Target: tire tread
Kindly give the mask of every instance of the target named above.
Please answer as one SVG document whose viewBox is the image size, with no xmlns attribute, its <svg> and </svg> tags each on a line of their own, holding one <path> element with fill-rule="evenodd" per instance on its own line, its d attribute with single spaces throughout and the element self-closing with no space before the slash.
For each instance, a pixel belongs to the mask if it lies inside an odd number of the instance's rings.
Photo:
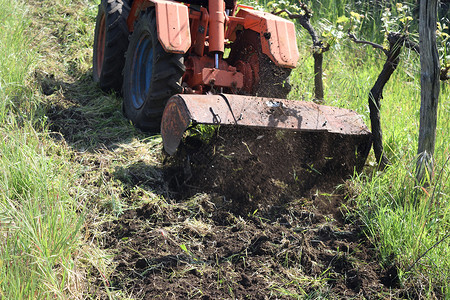
<svg viewBox="0 0 450 300">
<path fill-rule="evenodd" d="M 135 27 L 135 32 L 131 35 L 129 47 L 126 56 L 126 62 L 124 70 L 124 83 L 123 87 L 124 95 L 124 113 L 133 123 L 137 127 L 145 131 L 155 132 L 159 132 L 162 115 L 167 101 L 171 96 L 182 91 L 181 84 L 181 79 L 185 71 L 185 67 L 183 61 L 183 55 L 165 52 L 157 37 L 156 19 L 155 10 L 151 8 L 142 13 Z M 152 39 L 153 51 L 153 71 L 150 88 L 142 106 L 138 109 L 133 106 L 131 95 L 132 83 L 131 85 L 132 74 L 131 74 L 135 48 L 140 37 L 144 32 L 149 34 Z"/>
<path fill-rule="evenodd" d="M 101 89 L 105 92 L 114 91 L 120 93 L 122 88 L 123 78 L 122 72 L 125 62 L 125 53 L 128 46 L 129 31 L 126 22 L 130 9 L 130 1 L 114 0 L 103 0 L 99 5 L 94 43 L 94 80 L 98 82 Z M 101 19 L 104 14 L 105 18 L 105 24 L 106 30 L 104 55 L 100 77 L 97 76 L 97 71 L 96 57 L 98 32 Z"/>
</svg>

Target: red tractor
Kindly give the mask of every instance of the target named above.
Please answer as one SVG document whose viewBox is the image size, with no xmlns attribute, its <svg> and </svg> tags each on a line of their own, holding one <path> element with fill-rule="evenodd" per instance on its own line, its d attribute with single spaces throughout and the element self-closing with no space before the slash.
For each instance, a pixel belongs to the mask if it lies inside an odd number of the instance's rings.
<svg viewBox="0 0 450 300">
<path fill-rule="evenodd" d="M 98 13 L 95 34 L 93 68 L 94 78 L 105 91 L 113 90 L 122 94 L 124 113 L 137 127 L 147 131 L 161 132 L 165 150 L 170 154 L 174 153 L 186 129 L 192 124 L 216 124 L 274 128 L 286 130 L 313 131 L 352 135 L 365 135 L 370 142 L 370 134 L 358 115 L 350 110 L 326 107 L 309 102 L 284 100 L 291 89 L 287 79 L 292 69 L 296 67 L 299 56 L 294 23 L 286 19 L 242 5 L 237 5 L 235 0 L 190 0 L 183 2 L 164 0 L 102 0 Z"/>
</svg>

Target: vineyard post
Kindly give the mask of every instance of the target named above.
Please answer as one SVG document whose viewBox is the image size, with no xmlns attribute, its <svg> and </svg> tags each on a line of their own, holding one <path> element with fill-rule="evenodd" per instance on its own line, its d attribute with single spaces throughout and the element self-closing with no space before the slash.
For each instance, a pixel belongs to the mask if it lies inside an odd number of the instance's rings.
<svg viewBox="0 0 450 300">
<path fill-rule="evenodd" d="M 440 88 L 440 68 L 439 59 L 436 42 L 437 16 L 438 0 L 420 0 L 419 23 L 419 39 L 420 53 L 421 75 L 421 94 L 420 123 L 418 147 L 418 158 L 416 168 L 416 179 L 419 184 L 428 184 L 423 180 L 430 180 L 433 173 L 433 157 L 435 145 L 435 141 L 437 120 L 437 111 Z"/>
</svg>

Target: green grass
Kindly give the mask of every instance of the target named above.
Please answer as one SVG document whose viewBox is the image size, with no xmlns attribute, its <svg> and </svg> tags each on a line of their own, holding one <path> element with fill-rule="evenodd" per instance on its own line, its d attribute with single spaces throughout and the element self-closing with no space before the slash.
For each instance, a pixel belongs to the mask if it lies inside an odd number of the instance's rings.
<svg viewBox="0 0 450 300">
<path fill-rule="evenodd" d="M 71 187 L 67 179 L 70 175 L 67 162 L 63 161 L 57 157 L 52 157 L 48 148 L 55 145 L 45 145 L 50 140 L 45 141 L 31 128 L 27 126 L 21 129 L 15 128 L 4 128 L 0 129 L 3 138 L 0 144 L 0 220 L 1 224 L 0 233 L 4 239 L 0 242 L 1 279 L 1 292 L 5 299 L 15 299 L 32 298 L 36 299 L 53 298 L 64 298 L 67 294 L 74 269 L 73 255 L 78 246 L 78 237 L 77 233 L 82 223 L 82 218 L 76 214 L 76 200 L 70 194 Z"/>
<path fill-rule="evenodd" d="M 450 266 L 450 249 L 448 239 L 450 220 L 450 210 L 448 192 L 448 165 L 442 166 L 433 185 L 425 190 L 415 184 L 413 169 L 414 162 L 407 163 L 399 162 L 384 173 L 372 174 L 372 178 L 361 176 L 355 179 L 355 183 L 360 187 L 360 194 L 356 200 L 362 219 L 367 229 L 368 234 L 377 246 L 382 260 L 385 264 L 397 264 L 400 272 L 399 276 L 405 283 L 418 282 L 427 287 L 436 289 L 448 298 L 449 294 L 448 282 Z"/>
<path fill-rule="evenodd" d="M 418 282 L 431 289 L 435 289 L 450 298 L 450 246 L 448 235 L 450 228 L 450 188 L 449 184 L 450 168 L 450 147 L 448 143 L 448 135 L 450 131 L 448 104 L 450 100 L 448 92 L 442 94 L 439 109 L 439 115 L 435 156 L 435 175 L 431 184 L 424 189 L 415 182 L 415 162 L 417 158 L 418 114 L 420 94 L 413 98 L 403 99 L 401 96 L 414 94 L 415 87 L 406 88 L 400 81 L 400 74 L 393 80 L 399 80 L 396 85 L 389 88 L 386 94 L 383 114 L 386 152 L 393 163 L 386 171 L 357 176 L 353 181 L 358 188 L 355 201 L 362 219 L 366 226 L 368 235 L 377 247 L 383 262 L 396 263 L 399 267 L 401 278 L 405 283 Z M 435 244 L 445 237 L 442 243 Z M 413 264 L 420 257 L 420 262 Z"/>
<path fill-rule="evenodd" d="M 28 38 L 25 32 L 31 21 L 26 17 L 26 10 L 22 9 L 19 4 L 13 4 L 5 0 L 0 0 L 0 4 L 2 8 L 0 12 L 0 17 L 2 21 L 0 24 L 0 42 L 2 46 L 0 48 L 0 71 L 0 100 L 0 123 L 6 122 L 10 112 L 13 112 L 19 116 L 30 112 L 30 107 L 31 109 L 34 103 L 24 103 L 23 96 L 27 88 L 25 82 L 30 73 L 32 64 L 37 53 L 29 49 L 28 43 Z"/>
<path fill-rule="evenodd" d="M 73 170 L 69 167 L 67 150 L 48 137 L 45 131 L 36 131 L 36 128 L 42 128 L 41 107 L 40 101 L 35 95 L 32 77 L 33 71 L 38 62 L 38 48 L 30 47 L 36 43 L 32 32 L 28 31 L 31 21 L 27 7 L 22 1 L 10 1 L 0 0 L 0 17 L 2 21 L 0 25 L 0 88 L 0 143 L 0 299 L 64 299 L 79 295 L 81 289 L 77 279 L 78 275 L 74 264 L 80 238 L 78 232 L 83 219 L 76 211 L 81 211 L 82 207 L 77 207 L 76 191 L 72 186 Z"/>
</svg>

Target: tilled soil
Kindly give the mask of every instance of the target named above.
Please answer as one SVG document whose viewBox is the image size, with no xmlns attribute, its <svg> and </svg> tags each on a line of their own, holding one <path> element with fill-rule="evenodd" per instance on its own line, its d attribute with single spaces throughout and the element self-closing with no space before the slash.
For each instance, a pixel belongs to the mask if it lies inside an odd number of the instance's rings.
<svg viewBox="0 0 450 300">
<path fill-rule="evenodd" d="M 339 136 L 339 144 L 333 144 L 333 137 L 327 137 L 328 147 L 324 145 L 313 155 L 311 151 L 320 137 L 309 134 L 294 138 L 290 135 L 273 140 L 275 132 L 264 132 L 268 140 L 261 143 L 251 142 L 263 140 L 259 131 L 230 129 L 212 138 L 214 143 L 205 146 L 188 140 L 177 156 L 166 161 L 164 182 L 154 185 L 154 192 L 162 185 L 169 186 L 169 198 L 150 199 L 138 208 L 128 210 L 116 220 L 105 224 L 103 229 L 106 233 L 102 247 L 114 251 L 116 267 L 111 278 L 111 287 L 125 291 L 134 297 L 146 299 L 246 299 L 345 298 L 363 298 L 404 297 L 399 285 L 395 266 L 385 269 L 378 263 L 375 250 L 365 236 L 356 218 L 352 219 L 343 211 L 343 204 L 347 204 L 345 185 L 337 191 L 335 186 L 341 184 L 352 168 L 346 168 L 343 160 L 352 156 L 341 154 L 339 168 L 328 159 L 322 165 L 318 163 L 324 156 L 337 155 L 346 147 Z M 295 142 L 311 142 L 299 153 Z M 298 177 L 294 177 L 291 168 L 298 169 Z M 289 149 L 291 156 L 287 156 L 283 149 Z M 311 170 L 311 163 L 318 167 Z M 302 161 L 296 161 L 300 156 L 304 157 Z M 273 163 L 266 163 L 270 157 Z M 278 153 L 273 151 L 278 145 Z M 276 159 L 277 153 L 282 159 Z"/>
<path fill-rule="evenodd" d="M 138 209 L 129 211 L 118 220 L 106 225 L 105 229 L 110 233 L 106 238 L 104 247 L 115 249 L 117 266 L 112 278 L 111 286 L 131 292 L 134 296 L 152 299 L 159 297 L 163 299 L 185 299 L 190 298 L 213 299 L 287 299 L 314 294 L 329 297 L 363 297 L 376 299 L 382 295 L 389 295 L 389 288 L 396 285 L 395 278 L 389 278 L 391 270 L 383 270 L 376 261 L 376 254 L 357 225 L 345 224 L 334 219 L 332 213 L 323 214 L 306 199 L 298 200 L 270 215 L 260 216 L 256 214 L 240 217 L 216 207 L 208 196 L 202 194 L 190 209 L 168 208 L 160 218 L 155 218 L 155 211 L 160 209 L 157 204 L 148 204 Z M 329 212 L 337 213 L 339 196 L 319 199 Z"/>
</svg>

